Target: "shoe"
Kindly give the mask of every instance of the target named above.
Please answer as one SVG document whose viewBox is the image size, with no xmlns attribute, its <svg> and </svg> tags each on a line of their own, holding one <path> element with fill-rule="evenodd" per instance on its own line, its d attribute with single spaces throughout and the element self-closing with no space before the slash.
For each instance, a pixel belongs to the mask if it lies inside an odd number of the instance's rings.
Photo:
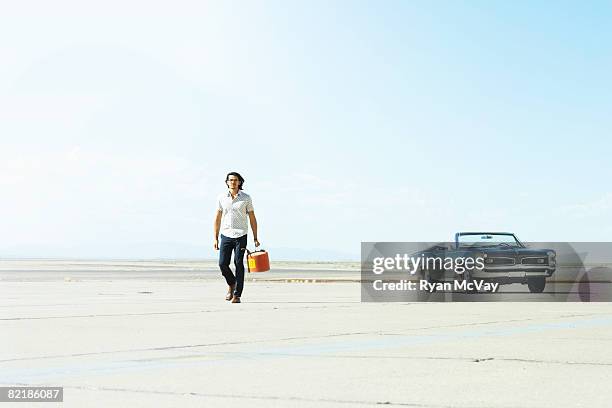
<svg viewBox="0 0 612 408">
<path fill-rule="evenodd" d="M 240 297 L 238 296 L 234 296 L 231 302 L 232 303 L 241 303 Z"/>
<path fill-rule="evenodd" d="M 236 286 L 236 284 L 232 284 L 234 285 L 229 285 L 228 291 L 226 297 L 224 298 L 228 301 L 232 300 L 234 291 Z"/>
</svg>

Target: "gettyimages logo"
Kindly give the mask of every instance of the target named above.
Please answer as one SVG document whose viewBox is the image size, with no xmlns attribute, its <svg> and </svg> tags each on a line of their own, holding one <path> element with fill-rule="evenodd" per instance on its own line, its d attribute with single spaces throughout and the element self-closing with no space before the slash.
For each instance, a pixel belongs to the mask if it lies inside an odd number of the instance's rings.
<svg viewBox="0 0 612 408">
<path fill-rule="evenodd" d="M 455 257 L 427 256 L 422 252 L 419 256 L 410 256 L 406 254 L 397 254 L 392 257 L 377 257 L 372 260 L 372 273 L 380 275 L 387 271 L 404 271 L 414 276 L 421 270 L 429 271 L 436 270 L 452 271 L 457 275 L 466 275 L 461 279 L 455 279 L 451 282 L 433 282 L 429 279 L 408 280 L 404 279 L 397 282 L 386 282 L 379 278 L 372 283 L 375 291 L 396 290 L 402 290 L 413 291 L 417 290 L 430 292 L 439 291 L 483 291 L 496 292 L 500 284 L 486 282 L 482 280 L 471 280 L 465 279 L 473 271 L 482 271 L 485 266 L 485 255 L 473 257 L 467 256 L 459 256 Z"/>
<path fill-rule="evenodd" d="M 457 274 L 463 274 L 466 270 L 469 271 L 476 269 L 483 270 L 485 261 L 484 256 L 476 257 L 458 257 L 454 258 L 449 256 L 443 258 L 421 254 L 417 257 L 406 254 L 397 254 L 393 257 L 377 257 L 373 259 L 372 273 L 377 274 L 381 274 L 386 270 L 404 270 L 413 275 L 422 268 L 427 270 L 430 269 L 439 269 L 452 270 Z"/>
</svg>

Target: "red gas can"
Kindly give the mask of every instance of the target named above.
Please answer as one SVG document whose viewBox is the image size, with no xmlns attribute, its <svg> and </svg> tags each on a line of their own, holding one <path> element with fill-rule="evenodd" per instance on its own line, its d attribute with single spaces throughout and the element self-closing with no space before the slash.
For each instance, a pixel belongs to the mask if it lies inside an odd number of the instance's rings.
<svg viewBox="0 0 612 408">
<path fill-rule="evenodd" d="M 251 252 L 247 248 L 247 256 L 248 272 L 264 272 L 270 270 L 269 258 L 268 253 L 264 249 Z"/>
</svg>

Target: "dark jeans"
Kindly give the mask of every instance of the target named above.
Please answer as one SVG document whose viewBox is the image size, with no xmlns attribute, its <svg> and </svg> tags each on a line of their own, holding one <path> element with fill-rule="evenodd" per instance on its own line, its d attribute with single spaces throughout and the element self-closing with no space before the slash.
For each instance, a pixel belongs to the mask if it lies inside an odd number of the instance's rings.
<svg viewBox="0 0 612 408">
<path fill-rule="evenodd" d="M 225 278 L 228 285 L 232 285 L 236 282 L 236 287 L 234 293 L 235 296 L 240 297 L 243 291 L 244 277 L 244 269 L 243 258 L 247 244 L 247 235 L 236 238 L 227 237 L 221 234 L 219 265 L 222 274 Z M 236 273 L 235 277 L 229 266 L 232 252 L 234 252 L 234 262 Z"/>
</svg>

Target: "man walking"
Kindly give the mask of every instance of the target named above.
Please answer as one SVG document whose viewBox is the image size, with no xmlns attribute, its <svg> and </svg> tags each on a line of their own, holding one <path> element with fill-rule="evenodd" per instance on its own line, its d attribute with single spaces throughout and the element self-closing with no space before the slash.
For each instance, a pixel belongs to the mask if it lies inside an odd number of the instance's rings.
<svg viewBox="0 0 612 408">
<path fill-rule="evenodd" d="M 240 298 L 242 294 L 244 281 L 244 269 L 243 258 L 247 242 L 248 227 L 247 222 L 248 217 L 254 237 L 255 248 L 260 245 L 257 235 L 257 225 L 251 197 L 242 191 L 244 179 L 238 172 L 229 172 L 225 181 L 229 191 L 218 196 L 218 203 L 214 226 L 214 250 L 220 250 L 219 266 L 228 286 L 227 300 L 233 303 L 241 303 Z M 234 260 L 236 275 L 233 274 L 229 266 L 232 252 L 234 253 Z M 221 241 L 219 244 L 219 235 L 221 231 Z"/>
</svg>

